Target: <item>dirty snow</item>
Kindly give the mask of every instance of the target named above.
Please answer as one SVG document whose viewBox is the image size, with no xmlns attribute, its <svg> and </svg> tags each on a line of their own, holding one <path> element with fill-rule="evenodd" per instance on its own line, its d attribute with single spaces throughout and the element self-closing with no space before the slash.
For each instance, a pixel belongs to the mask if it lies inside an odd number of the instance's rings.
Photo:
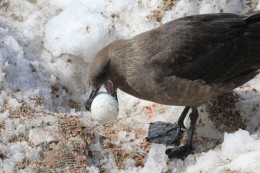
<svg viewBox="0 0 260 173">
<path fill-rule="evenodd" d="M 143 101 L 118 91 L 119 107 L 119 113 L 118 122 L 111 126 L 103 126 L 90 119 L 89 113 L 85 111 L 84 106 L 88 92 L 87 73 L 87 68 L 89 60 L 101 47 L 118 38 L 127 38 L 161 25 L 166 22 L 186 15 L 216 12 L 233 12 L 243 14 L 260 8 L 260 4 L 255 0 L 194 0 L 168 0 L 164 1 L 154 0 L 100 0 L 96 1 L 86 0 L 65 0 L 61 1 L 41 0 L 0 0 L 0 7 L 0 150 L 0 173 L 22 172 L 114 172 L 144 172 L 171 172 L 175 173 L 184 172 L 249 172 L 255 173 L 260 171 L 260 132 L 259 128 L 260 120 L 259 94 L 260 88 L 260 76 L 234 91 L 240 96 L 235 108 L 245 120 L 246 128 L 229 133 L 221 131 L 214 127 L 214 123 L 208 116 L 205 106 L 200 107 L 200 118 L 195 136 L 195 146 L 194 154 L 190 155 L 184 160 L 168 160 L 164 153 L 166 148 L 164 145 L 152 144 L 142 141 L 147 133 L 148 123 L 158 120 L 172 122 L 176 121 L 183 108 L 172 106 L 166 106 Z M 39 147 L 29 141 L 29 131 L 35 128 L 43 129 L 49 126 L 56 126 L 65 138 L 58 142 L 43 141 Z"/>
</svg>

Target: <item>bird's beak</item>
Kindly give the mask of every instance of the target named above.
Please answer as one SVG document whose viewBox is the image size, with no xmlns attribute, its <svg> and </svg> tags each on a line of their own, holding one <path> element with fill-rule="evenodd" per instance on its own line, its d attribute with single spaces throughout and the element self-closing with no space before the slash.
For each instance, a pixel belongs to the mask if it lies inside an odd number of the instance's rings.
<svg viewBox="0 0 260 173">
<path fill-rule="evenodd" d="M 109 80 L 103 84 L 108 93 L 111 95 L 118 101 L 117 97 L 116 88 L 114 86 L 112 81 L 110 80 Z M 91 89 L 90 92 L 88 99 L 85 105 L 86 109 L 89 111 L 91 111 L 91 105 L 94 99 L 97 95 L 98 92 L 100 88 L 99 86 L 98 89 Z"/>
<path fill-rule="evenodd" d="M 91 89 L 90 92 L 88 99 L 85 105 L 85 106 L 88 111 L 92 111 L 90 110 L 91 106 L 91 105 L 99 90 L 100 89 Z"/>
</svg>

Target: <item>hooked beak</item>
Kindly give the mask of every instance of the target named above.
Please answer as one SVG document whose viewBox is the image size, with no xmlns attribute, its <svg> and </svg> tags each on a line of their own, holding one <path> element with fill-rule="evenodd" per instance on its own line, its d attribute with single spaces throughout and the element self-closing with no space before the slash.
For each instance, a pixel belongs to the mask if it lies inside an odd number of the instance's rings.
<svg viewBox="0 0 260 173">
<path fill-rule="evenodd" d="M 118 101 L 117 97 L 116 88 L 114 88 L 113 82 L 110 80 L 109 80 L 103 84 L 105 88 L 107 91 L 107 93 L 111 95 Z M 97 89 L 91 89 L 88 99 L 85 105 L 86 109 L 89 111 L 91 111 L 91 105 L 94 99 L 97 95 L 100 88 L 100 87 Z"/>
<path fill-rule="evenodd" d="M 91 108 L 91 105 L 99 90 L 100 89 L 93 89 L 92 91 L 91 89 L 87 102 L 86 101 L 85 105 L 86 108 L 89 112 Z"/>
</svg>

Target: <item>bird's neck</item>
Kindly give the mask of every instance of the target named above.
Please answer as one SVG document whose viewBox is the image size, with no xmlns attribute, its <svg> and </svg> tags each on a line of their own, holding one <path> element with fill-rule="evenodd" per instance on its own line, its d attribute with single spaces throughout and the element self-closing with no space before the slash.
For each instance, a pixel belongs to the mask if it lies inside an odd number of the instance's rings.
<svg viewBox="0 0 260 173">
<path fill-rule="evenodd" d="M 111 79 L 116 86 L 116 87 L 120 88 L 121 86 L 119 85 L 124 85 L 125 79 L 125 77 L 127 73 L 127 62 L 130 55 L 129 53 L 130 53 L 131 46 L 130 46 L 128 41 L 126 40 L 116 40 L 109 45 L 110 47 L 109 51 L 110 63 L 110 75 Z"/>
</svg>

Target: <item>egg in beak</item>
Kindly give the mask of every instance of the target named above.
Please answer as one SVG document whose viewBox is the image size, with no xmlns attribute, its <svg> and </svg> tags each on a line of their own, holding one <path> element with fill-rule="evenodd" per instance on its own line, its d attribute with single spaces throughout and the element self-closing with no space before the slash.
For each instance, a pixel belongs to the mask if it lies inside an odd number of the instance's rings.
<svg viewBox="0 0 260 173">
<path fill-rule="evenodd" d="M 94 89 L 90 89 L 90 91 L 89 96 L 85 105 L 86 109 L 89 111 L 91 111 L 91 105 L 94 99 L 98 94 L 99 91 L 101 87 L 100 85 L 99 87 Z M 107 80 L 109 81 L 106 81 L 103 85 L 107 92 L 107 93 L 111 95 L 118 101 L 117 97 L 116 88 L 114 86 L 112 81 L 111 80 Z"/>
</svg>

